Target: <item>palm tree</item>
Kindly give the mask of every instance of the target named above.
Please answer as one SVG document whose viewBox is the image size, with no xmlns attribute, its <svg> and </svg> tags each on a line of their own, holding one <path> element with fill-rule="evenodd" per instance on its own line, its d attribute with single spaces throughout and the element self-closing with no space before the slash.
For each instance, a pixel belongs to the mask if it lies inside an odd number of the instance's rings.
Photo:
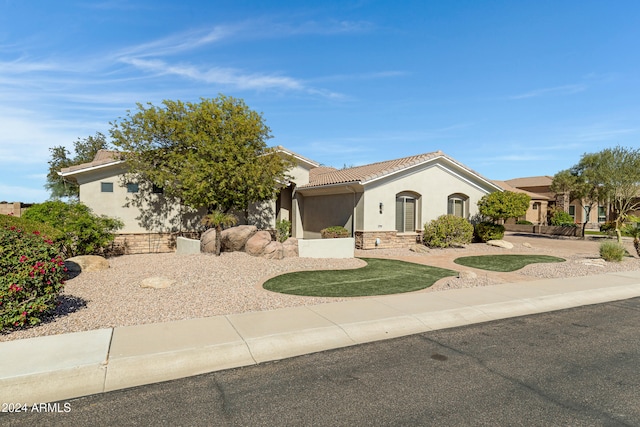
<svg viewBox="0 0 640 427">
<path fill-rule="evenodd" d="M 236 216 L 232 214 L 226 213 L 219 210 L 215 210 L 203 218 L 202 223 L 206 226 L 215 228 L 216 232 L 215 239 L 215 254 L 219 257 L 221 250 L 221 233 L 223 228 L 237 224 L 238 220 Z"/>
</svg>

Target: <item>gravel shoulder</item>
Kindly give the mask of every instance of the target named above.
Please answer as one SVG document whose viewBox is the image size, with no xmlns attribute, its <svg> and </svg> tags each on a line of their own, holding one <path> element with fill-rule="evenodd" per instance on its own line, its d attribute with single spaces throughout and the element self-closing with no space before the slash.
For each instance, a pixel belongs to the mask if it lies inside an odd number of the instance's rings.
<svg viewBox="0 0 640 427">
<path fill-rule="evenodd" d="M 205 254 L 189 255 L 161 254 L 128 255 L 109 259 L 110 269 L 98 272 L 87 272 L 67 281 L 61 297 L 62 303 L 52 316 L 36 327 L 0 334 L 0 342 L 42 336 L 99 329 L 266 310 L 348 300 L 343 298 L 304 297 L 274 293 L 262 289 L 262 285 L 268 278 L 288 272 L 310 270 L 360 268 L 366 263 L 359 259 L 325 259 L 291 258 L 280 260 L 267 260 L 250 256 L 242 252 L 222 253 L 220 257 Z M 512 234 L 504 237 L 514 244 L 514 249 L 508 250 L 481 244 L 473 244 L 463 248 L 432 250 L 425 254 L 417 254 L 406 249 L 356 251 L 357 257 L 378 257 L 398 259 L 462 271 L 474 270 L 453 263 L 453 259 L 461 256 L 497 253 L 544 254 L 558 256 L 568 260 L 562 263 L 530 265 L 514 273 L 493 273 L 477 270 L 463 278 L 444 278 L 428 289 L 417 292 L 431 292 L 468 287 L 485 286 L 506 282 L 590 275 L 619 271 L 640 270 L 640 259 L 628 257 L 621 263 L 604 263 L 598 256 L 599 240 L 556 239 Z M 172 287 L 165 289 L 140 288 L 140 283 L 144 278 L 163 276 L 176 281 Z M 635 254 L 631 242 L 625 242 L 628 252 Z"/>
</svg>

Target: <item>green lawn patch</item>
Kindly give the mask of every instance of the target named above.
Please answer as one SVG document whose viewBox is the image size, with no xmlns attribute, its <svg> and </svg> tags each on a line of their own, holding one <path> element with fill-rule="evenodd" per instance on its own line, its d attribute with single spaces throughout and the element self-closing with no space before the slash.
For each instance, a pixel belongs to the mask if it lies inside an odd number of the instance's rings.
<svg viewBox="0 0 640 427">
<path fill-rule="evenodd" d="M 453 261 L 457 264 L 484 270 L 500 272 L 509 272 L 518 270 L 530 264 L 537 263 L 547 263 L 564 262 L 566 259 L 551 256 L 541 255 L 486 255 L 482 256 L 473 256 L 457 258 Z"/>
<path fill-rule="evenodd" d="M 456 271 L 406 262 L 393 260 L 369 258 L 361 258 L 368 263 L 365 267 L 349 270 L 310 271 L 287 273 L 268 280 L 263 286 L 266 290 L 293 295 L 329 297 L 347 297 L 385 295 L 415 291 L 429 287 L 441 278 L 458 275 Z"/>
</svg>

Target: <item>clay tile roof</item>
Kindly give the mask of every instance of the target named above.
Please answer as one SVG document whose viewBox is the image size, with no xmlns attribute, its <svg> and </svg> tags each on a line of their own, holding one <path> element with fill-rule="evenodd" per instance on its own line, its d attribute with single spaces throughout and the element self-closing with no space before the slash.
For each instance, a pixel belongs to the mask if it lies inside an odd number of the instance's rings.
<svg viewBox="0 0 640 427">
<path fill-rule="evenodd" d="M 62 168 L 61 173 L 63 174 L 67 174 L 78 171 L 119 162 L 122 160 L 120 152 L 111 150 L 99 150 L 96 154 L 93 161 L 81 164 L 71 166 L 67 168 Z"/>
<path fill-rule="evenodd" d="M 511 185 L 506 181 L 491 180 L 492 182 L 502 188 L 503 190 L 513 192 L 526 194 L 530 196 L 532 200 L 550 200 L 550 198 L 546 196 L 539 194 L 520 189 Z"/>
<path fill-rule="evenodd" d="M 550 186 L 554 178 L 550 176 L 534 176 L 532 177 L 527 177 L 517 178 L 504 181 L 512 186 L 517 188 L 522 187 L 533 187 Z"/>
<path fill-rule="evenodd" d="M 318 171 L 323 173 L 317 173 L 310 174 L 310 183 L 300 187 L 302 188 L 353 182 L 364 182 L 390 174 L 397 171 L 402 170 L 440 156 L 445 156 L 442 151 L 427 153 L 391 160 L 339 170 Z M 322 168 L 326 170 L 331 168 Z"/>
</svg>

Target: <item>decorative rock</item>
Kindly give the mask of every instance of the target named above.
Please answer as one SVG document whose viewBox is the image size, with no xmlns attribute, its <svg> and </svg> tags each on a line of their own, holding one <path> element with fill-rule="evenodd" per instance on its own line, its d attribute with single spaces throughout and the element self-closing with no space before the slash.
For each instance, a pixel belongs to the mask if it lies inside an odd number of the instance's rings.
<svg viewBox="0 0 640 427">
<path fill-rule="evenodd" d="M 278 260 L 283 259 L 284 255 L 283 244 L 279 242 L 275 241 L 271 241 L 264 249 L 261 256 L 266 259 L 274 259 Z"/>
<path fill-rule="evenodd" d="M 165 277 L 153 277 L 142 280 L 140 284 L 140 288 L 164 289 L 172 286 L 176 284 L 176 281 L 169 279 Z"/>
<path fill-rule="evenodd" d="M 491 240 L 486 242 L 488 245 L 507 249 L 511 249 L 514 247 L 512 243 L 502 240 Z"/>
<path fill-rule="evenodd" d="M 271 235 L 268 231 L 257 231 L 252 237 L 248 239 L 245 245 L 245 252 L 251 255 L 256 256 L 261 256 L 267 246 L 272 242 Z"/>
<path fill-rule="evenodd" d="M 409 247 L 409 250 L 413 252 L 420 253 L 429 253 L 429 249 L 424 245 L 418 244 L 414 244 Z"/>
<path fill-rule="evenodd" d="M 282 244 L 283 246 L 283 256 L 286 257 L 298 257 L 299 255 L 298 245 L 298 241 L 296 238 L 290 237 Z"/>
<path fill-rule="evenodd" d="M 604 268 L 606 264 L 605 260 L 601 258 L 596 258 L 598 259 L 587 259 L 581 260 L 578 262 L 586 266 L 592 266 Z"/>
<path fill-rule="evenodd" d="M 526 242 L 522 243 L 522 246 L 529 248 L 532 248 L 532 245 L 530 243 Z"/>
<path fill-rule="evenodd" d="M 458 275 L 458 278 L 461 279 L 468 279 L 470 280 L 477 279 L 477 275 L 475 272 L 469 271 L 460 271 Z"/>
<path fill-rule="evenodd" d="M 240 225 L 240 226 L 228 228 L 222 231 L 221 234 L 222 247 L 224 251 L 242 251 L 244 248 L 246 243 L 257 231 L 257 227 L 252 225 Z"/>
<path fill-rule="evenodd" d="M 65 266 L 69 272 L 73 273 L 88 272 L 107 270 L 110 266 L 108 261 L 104 257 L 95 255 L 84 255 L 70 258 L 65 261 Z"/>
<path fill-rule="evenodd" d="M 200 241 L 200 248 L 201 252 L 206 253 L 215 253 L 215 247 L 216 231 L 214 227 L 205 231 L 202 235 Z"/>
</svg>

